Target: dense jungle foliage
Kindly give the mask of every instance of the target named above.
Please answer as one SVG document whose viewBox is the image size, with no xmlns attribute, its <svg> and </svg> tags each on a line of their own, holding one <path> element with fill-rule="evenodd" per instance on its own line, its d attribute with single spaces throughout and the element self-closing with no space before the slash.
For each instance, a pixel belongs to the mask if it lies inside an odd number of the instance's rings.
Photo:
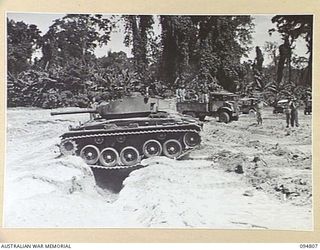
<svg viewBox="0 0 320 250">
<path fill-rule="evenodd" d="M 262 49 L 253 44 L 251 35 L 254 29 L 252 16 L 203 16 L 135 15 L 112 16 L 77 14 L 68 14 L 62 18 L 55 20 L 46 33 L 42 34 L 36 25 L 7 19 L 7 93 L 8 107 L 23 106 L 34 106 L 48 108 L 71 106 L 87 107 L 95 100 L 107 100 L 119 97 L 133 90 L 145 90 L 146 86 L 154 85 L 159 96 L 167 96 L 174 93 L 175 88 L 182 85 L 197 90 L 222 88 L 245 96 L 261 94 L 271 103 L 281 98 L 294 94 L 299 98 L 303 98 L 311 90 L 312 54 L 312 16 L 274 16 L 272 20 L 276 25 L 276 29 L 269 30 L 270 34 L 277 31 L 282 37 L 282 44 L 267 42 Z M 124 30 L 124 45 L 132 48 L 132 57 L 128 58 L 127 53 L 107 51 L 105 56 L 98 58 L 95 54 L 95 49 L 110 42 L 111 32 L 120 32 L 120 26 Z M 299 57 L 293 53 L 295 42 L 299 37 L 304 39 L 308 49 L 307 57 Z M 256 54 L 255 58 L 246 58 L 251 47 L 255 48 Z M 268 65 L 262 64 L 266 56 L 272 58 L 272 63 Z"/>
</svg>

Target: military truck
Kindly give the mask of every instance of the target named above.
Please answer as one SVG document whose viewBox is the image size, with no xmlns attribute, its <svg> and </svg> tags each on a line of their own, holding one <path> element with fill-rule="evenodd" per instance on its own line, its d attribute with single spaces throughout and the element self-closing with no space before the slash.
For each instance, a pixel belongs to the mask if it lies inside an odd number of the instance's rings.
<svg viewBox="0 0 320 250">
<path fill-rule="evenodd" d="M 284 113 L 284 111 L 289 102 L 289 100 L 287 99 L 284 99 L 277 101 L 275 105 L 274 104 L 273 114 Z"/>
<path fill-rule="evenodd" d="M 239 100 L 239 104 L 240 112 L 244 114 L 255 115 L 256 111 L 256 106 L 258 102 L 258 98 L 250 97 L 244 97 Z"/>
<path fill-rule="evenodd" d="M 239 118 L 239 109 L 238 104 L 239 96 L 235 94 L 225 91 L 218 92 L 209 92 L 207 100 L 189 100 L 187 99 L 183 101 L 178 101 L 176 104 L 177 111 L 180 113 L 192 116 L 193 117 L 199 118 L 200 121 L 204 121 L 206 116 L 218 117 L 220 122 L 228 123 L 231 121 L 237 121 Z"/>
<path fill-rule="evenodd" d="M 305 102 L 304 114 L 306 115 L 310 115 L 312 112 L 312 101 L 311 99 L 307 99 Z"/>
</svg>

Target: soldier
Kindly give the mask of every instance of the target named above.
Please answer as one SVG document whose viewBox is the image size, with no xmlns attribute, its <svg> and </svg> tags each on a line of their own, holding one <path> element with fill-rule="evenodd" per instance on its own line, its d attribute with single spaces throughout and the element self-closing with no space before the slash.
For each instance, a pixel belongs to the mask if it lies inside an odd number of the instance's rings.
<svg viewBox="0 0 320 250">
<path fill-rule="evenodd" d="M 291 114 L 291 125 L 293 128 L 295 124 L 296 127 L 299 127 L 298 118 L 298 111 L 297 107 L 298 109 L 297 101 L 294 97 L 290 104 Z"/>
<path fill-rule="evenodd" d="M 182 102 L 184 102 L 186 98 L 186 90 L 184 85 L 182 85 L 181 90 L 181 96 Z"/>
<path fill-rule="evenodd" d="M 208 103 L 209 101 L 209 96 L 208 92 L 209 94 L 209 90 L 206 86 L 202 85 L 204 86 L 201 86 L 201 91 L 200 89 L 201 93 L 201 98 L 200 98 L 202 103 Z"/>
<path fill-rule="evenodd" d="M 151 86 L 148 88 L 149 96 L 152 97 L 156 97 L 154 96 L 158 94 L 157 91 L 156 84 L 153 82 L 149 85 Z"/>
<path fill-rule="evenodd" d="M 287 103 L 284 111 L 286 116 L 286 127 L 288 128 L 290 124 L 291 118 L 291 110 L 290 106 L 291 102 L 291 98 L 288 98 L 288 103 Z"/>
<path fill-rule="evenodd" d="M 262 117 L 262 113 L 263 103 L 261 99 L 258 99 L 257 103 L 256 104 L 256 116 L 258 125 L 261 124 L 261 126 L 263 121 Z"/>
<path fill-rule="evenodd" d="M 97 97 L 93 97 L 92 102 L 91 101 L 90 105 L 92 109 L 96 109 L 97 108 L 100 101 L 100 96 L 95 96 Z M 90 120 L 94 120 L 97 116 L 98 115 L 94 113 L 90 113 Z"/>
<path fill-rule="evenodd" d="M 204 99 L 204 103 L 208 104 L 209 102 L 209 89 L 210 88 L 206 87 L 204 89 L 204 97 L 203 95 Z"/>
<path fill-rule="evenodd" d="M 182 101 L 181 94 L 181 89 L 179 85 L 178 88 L 176 90 L 176 94 L 177 102 L 181 102 Z"/>
</svg>

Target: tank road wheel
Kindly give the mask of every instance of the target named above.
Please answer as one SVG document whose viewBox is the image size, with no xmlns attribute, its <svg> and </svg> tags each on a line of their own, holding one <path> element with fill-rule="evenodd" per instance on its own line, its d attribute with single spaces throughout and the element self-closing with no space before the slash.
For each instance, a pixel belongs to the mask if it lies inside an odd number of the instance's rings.
<svg viewBox="0 0 320 250">
<path fill-rule="evenodd" d="M 179 156 L 182 152 L 182 146 L 180 142 L 174 139 L 173 139 L 166 141 L 163 145 L 163 151 L 164 155 L 168 157 L 169 158 L 175 158 Z"/>
<path fill-rule="evenodd" d="M 87 164 L 92 165 L 96 163 L 98 161 L 100 153 L 98 148 L 96 146 L 92 145 L 87 145 L 81 150 L 80 154 L 81 158 L 83 158 Z"/>
<path fill-rule="evenodd" d="M 109 167 L 113 167 L 117 164 L 119 159 L 119 155 L 117 151 L 113 148 L 106 148 L 102 150 L 99 158 L 100 162 L 103 166 Z"/>
<path fill-rule="evenodd" d="M 77 149 L 77 145 L 75 141 L 71 140 L 66 140 L 62 142 L 61 141 L 60 148 L 60 152 L 64 155 L 75 155 Z"/>
<path fill-rule="evenodd" d="M 120 153 L 120 157 L 121 163 L 125 165 L 130 166 L 137 164 L 139 161 L 140 163 L 140 157 L 139 153 L 137 149 L 131 146 L 126 146 L 128 147 L 123 148 Z"/>
<path fill-rule="evenodd" d="M 149 140 L 145 142 L 143 146 L 143 152 L 146 157 L 158 156 L 161 155 L 162 151 L 162 147 L 160 143 L 158 141 L 154 140 Z"/>
<path fill-rule="evenodd" d="M 221 122 L 228 123 L 230 121 L 230 117 L 228 113 L 224 111 L 223 111 L 219 113 L 219 121 Z"/>
<path fill-rule="evenodd" d="M 184 135 L 183 140 L 185 144 L 186 145 L 191 148 L 192 148 L 198 145 L 198 143 L 199 145 L 201 140 L 199 134 L 195 132 L 188 132 Z"/>
</svg>

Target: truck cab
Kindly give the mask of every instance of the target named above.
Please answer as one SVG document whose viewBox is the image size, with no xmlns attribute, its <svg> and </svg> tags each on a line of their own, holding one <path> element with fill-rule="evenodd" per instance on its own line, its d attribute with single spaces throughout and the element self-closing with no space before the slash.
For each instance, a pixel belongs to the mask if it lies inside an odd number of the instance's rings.
<svg viewBox="0 0 320 250">
<path fill-rule="evenodd" d="M 253 97 L 244 97 L 246 98 L 242 98 L 239 100 L 240 112 L 244 114 L 251 114 L 255 115 L 256 111 L 256 106 L 258 102 L 258 99 Z"/>
<path fill-rule="evenodd" d="M 284 99 L 277 101 L 275 105 L 274 104 L 273 114 L 284 113 L 284 111 L 289 102 L 289 100 L 287 99 Z"/>
</svg>

